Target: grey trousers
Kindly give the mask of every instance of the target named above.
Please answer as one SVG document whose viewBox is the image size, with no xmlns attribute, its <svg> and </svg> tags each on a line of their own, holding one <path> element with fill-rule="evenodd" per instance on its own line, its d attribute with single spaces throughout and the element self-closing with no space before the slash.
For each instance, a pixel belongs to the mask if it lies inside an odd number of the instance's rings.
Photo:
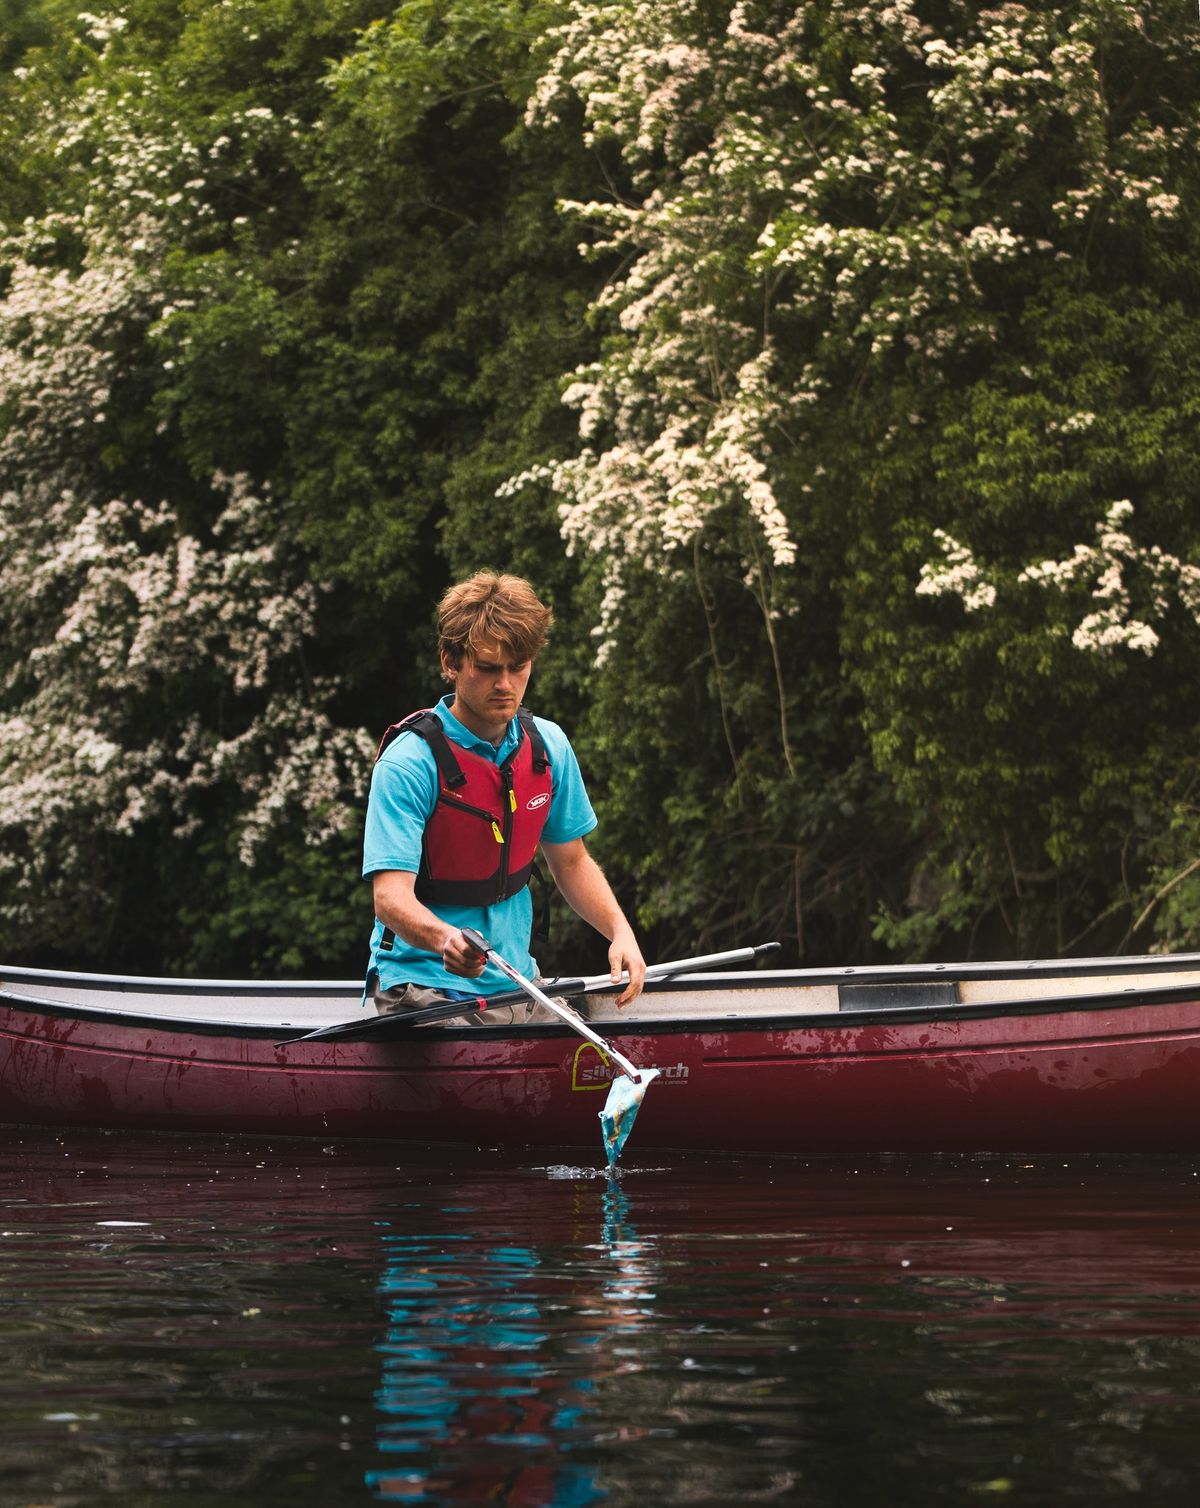
<svg viewBox="0 0 1200 1508">
<path fill-rule="evenodd" d="M 557 1021 L 555 1014 L 531 999 L 514 1004 L 489 1008 L 485 1013 L 464 1008 L 464 1014 L 425 1024 L 431 1028 L 473 1026 L 500 1026 Z M 443 1002 L 446 997 L 437 989 L 406 983 L 382 991 L 377 984 L 372 997 L 378 1015 L 401 1014 Z"/>
</svg>

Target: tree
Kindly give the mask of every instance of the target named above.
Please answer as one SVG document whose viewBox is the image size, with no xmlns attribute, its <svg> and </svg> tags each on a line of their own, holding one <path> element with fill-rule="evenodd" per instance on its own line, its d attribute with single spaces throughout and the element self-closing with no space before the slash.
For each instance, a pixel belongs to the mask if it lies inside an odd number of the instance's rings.
<svg viewBox="0 0 1200 1508">
<path fill-rule="evenodd" d="M 528 569 L 560 553 L 552 510 L 524 514 L 519 532 L 490 497 L 498 480 L 569 425 L 557 402 L 557 369 L 587 335 L 573 235 L 553 217 L 557 150 L 519 127 L 539 7 L 408 4 L 382 19 L 365 3 L 247 0 L 219 7 L 143 0 L 96 16 L 66 8 L 10 82 L 30 128 L 6 148 L 41 194 L 5 243 L 9 279 L 0 342 L 11 401 L 4 428 L 9 583 L 31 570 L 55 579 L 35 613 L 11 596 L 8 769 L 15 794 L 2 847 L 13 879 L 10 946 L 87 958 L 222 970 L 354 967 L 365 930 L 356 834 L 376 730 L 429 695 L 436 665 L 430 630 L 433 601 L 452 571 L 493 563 Z M 75 745 L 94 724 L 103 733 L 106 787 L 74 774 Z M 558 648 L 564 694 L 574 694 L 569 612 Z M 50 827 L 30 804 L 48 779 L 56 791 Z M 71 623 L 83 623 L 73 659 L 51 648 Z M 91 914 L 85 937 L 65 925 L 72 911 Z M 255 653 L 254 682 L 239 680 L 240 658 Z M 137 688 L 128 685 L 130 645 L 140 653 Z M 144 600 L 119 584 L 152 576 Z M 546 573 L 566 593 L 571 571 Z M 154 778 L 155 800 L 134 795 Z"/>
<path fill-rule="evenodd" d="M 1193 941 L 1200 914 L 1196 781 L 1195 473 L 1197 21 L 1152 0 L 986 8 L 957 0 L 795 4 L 777 0 L 415 0 L 381 10 L 361 0 L 133 0 L 88 11 L 50 1 L 15 6 L 0 42 L 0 493 L 0 721 L 0 933 L 10 950 L 218 969 L 350 968 L 365 926 L 353 851 L 374 732 L 432 693 L 431 606 L 450 575 L 490 564 L 529 573 L 558 609 L 539 694 L 574 730 L 602 818 L 596 847 L 657 951 L 775 934 L 802 960 L 1163 945 Z"/>
<path fill-rule="evenodd" d="M 212 149 L 166 111 L 121 47 L 121 18 L 83 15 L 71 54 L 85 53 L 67 113 L 43 111 L 27 152 L 56 164 L 48 205 L 3 240 L 6 292 L 0 307 L 0 370 L 5 398 L 0 444 L 0 579 L 4 584 L 4 655 L 0 739 L 4 800 L 0 813 L 0 922 L 10 950 L 78 960 L 195 962 L 206 931 L 181 935 L 179 917 L 204 886 L 211 911 L 237 907 L 248 868 L 259 861 L 258 887 L 310 851 L 345 850 L 343 834 L 354 823 L 353 786 L 370 753 L 360 732 L 335 726 L 328 709 L 334 688 L 306 662 L 321 594 L 269 488 L 242 474 L 189 475 L 168 425 L 153 412 L 164 371 L 156 340 L 173 315 L 166 281 L 173 247 L 212 237 Z M 321 938 L 289 938 L 284 917 L 254 936 L 277 945 L 259 967 L 310 961 Z M 30 56 L 35 98 L 40 70 L 60 78 L 63 58 Z"/>
<path fill-rule="evenodd" d="M 566 99 L 580 102 L 588 139 L 619 151 L 628 179 L 603 200 L 567 206 L 625 266 L 593 306 L 606 346 L 570 386 L 584 449 L 513 483 L 551 488 L 594 589 L 608 716 L 643 666 L 666 667 L 667 693 L 640 700 L 642 719 L 677 721 L 687 734 L 650 744 L 631 781 L 670 814 L 650 860 L 680 921 L 702 907 L 728 925 L 807 909 L 805 888 L 827 897 L 867 813 L 871 830 L 846 903 L 878 907 L 875 935 L 892 947 L 923 955 L 968 928 L 972 947 L 1008 951 L 1125 941 L 1144 892 L 1188 851 L 1187 837 L 1165 842 L 1170 790 L 1191 791 L 1189 744 L 1197 720 L 1188 686 L 1196 636 L 1186 613 L 1172 616 L 1172 666 L 1106 643 L 1098 655 L 1065 640 L 1045 593 L 1029 588 L 995 612 L 950 610 L 929 597 L 938 531 L 1015 575 L 1040 551 L 1060 557 L 1119 499 L 1135 496 L 1146 535 L 1185 562 L 1196 550 L 1184 479 L 1190 450 L 1194 243 L 1195 31 L 1170 7 L 1103 0 L 1067 7 L 818 4 L 580 3 L 554 33 L 533 111 L 555 123 Z M 774 844 L 794 857 L 771 871 L 774 906 L 754 886 Z M 1131 710 L 1148 698 L 1156 719 L 1149 751 Z M 721 741 L 726 776 L 712 779 Z"/>
</svg>

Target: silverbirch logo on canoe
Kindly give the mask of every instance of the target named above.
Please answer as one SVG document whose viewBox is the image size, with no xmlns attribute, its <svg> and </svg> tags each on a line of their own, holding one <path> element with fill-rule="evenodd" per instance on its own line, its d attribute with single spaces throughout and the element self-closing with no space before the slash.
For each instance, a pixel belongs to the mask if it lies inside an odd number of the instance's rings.
<svg viewBox="0 0 1200 1508">
<path fill-rule="evenodd" d="M 589 1042 L 584 1041 L 576 1048 L 572 1062 L 572 1091 L 606 1090 L 621 1072 L 601 1051 Z M 690 1077 L 690 1070 L 687 1064 L 681 1062 L 658 1070 L 660 1081 L 667 1083 L 685 1083 Z"/>
</svg>

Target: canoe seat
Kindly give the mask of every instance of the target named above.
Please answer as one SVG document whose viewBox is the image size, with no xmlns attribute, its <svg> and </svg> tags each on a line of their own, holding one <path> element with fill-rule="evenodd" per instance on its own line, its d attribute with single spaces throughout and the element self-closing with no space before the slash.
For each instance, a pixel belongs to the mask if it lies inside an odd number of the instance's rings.
<svg viewBox="0 0 1200 1508">
<path fill-rule="evenodd" d="M 955 1005 L 961 1003 L 957 981 L 924 980 L 911 982 L 888 982 L 839 983 L 838 988 L 840 1010 L 885 1010 Z"/>
</svg>

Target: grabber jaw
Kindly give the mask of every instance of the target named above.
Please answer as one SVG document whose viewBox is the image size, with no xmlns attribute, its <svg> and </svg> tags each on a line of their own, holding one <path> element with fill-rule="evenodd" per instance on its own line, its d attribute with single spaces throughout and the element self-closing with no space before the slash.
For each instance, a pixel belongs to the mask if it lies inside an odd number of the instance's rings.
<svg viewBox="0 0 1200 1508">
<path fill-rule="evenodd" d="M 613 1079 L 603 1108 L 599 1113 L 605 1150 L 610 1171 L 614 1169 L 621 1151 L 631 1131 L 647 1087 L 660 1071 L 655 1068 L 644 1068 L 639 1071 L 637 1079 L 623 1073 Z"/>
</svg>

